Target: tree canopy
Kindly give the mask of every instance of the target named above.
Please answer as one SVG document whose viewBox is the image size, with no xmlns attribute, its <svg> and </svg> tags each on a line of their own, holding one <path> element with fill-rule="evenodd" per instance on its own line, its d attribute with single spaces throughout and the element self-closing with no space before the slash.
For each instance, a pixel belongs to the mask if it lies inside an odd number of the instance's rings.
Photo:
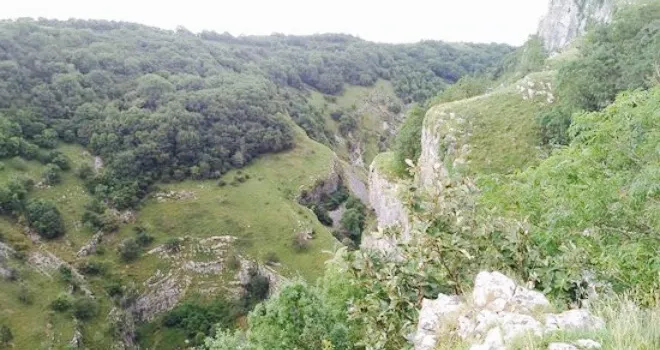
<svg viewBox="0 0 660 350">
<path fill-rule="evenodd" d="M 380 79 L 390 80 L 399 96 L 406 102 L 425 100 L 466 74 L 486 70 L 511 50 L 510 46 L 491 44 L 454 44 L 430 41 L 406 45 L 375 44 L 347 35 L 286 36 L 280 35 L 239 37 L 211 32 L 195 34 L 185 30 L 169 31 L 123 22 L 71 20 L 67 21 L 21 19 L 0 21 L 0 111 L 8 120 L 0 125 L 1 157 L 34 153 L 35 147 L 54 148 L 59 140 L 82 144 L 105 160 L 107 172 L 90 187 L 98 195 L 117 207 L 133 206 L 155 180 L 181 180 L 188 177 L 215 178 L 232 168 L 242 167 L 261 154 L 293 148 L 294 138 L 288 116 L 314 139 L 327 144 L 335 142 L 319 111 L 309 104 L 306 97 L 311 89 L 327 94 L 340 94 L 346 84 L 370 86 Z"/>
</svg>

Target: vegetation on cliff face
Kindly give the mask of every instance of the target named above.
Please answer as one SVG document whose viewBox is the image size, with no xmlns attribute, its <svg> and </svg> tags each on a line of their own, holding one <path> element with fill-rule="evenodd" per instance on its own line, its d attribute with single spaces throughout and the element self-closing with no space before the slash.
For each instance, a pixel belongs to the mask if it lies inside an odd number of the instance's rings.
<svg viewBox="0 0 660 350">
<path fill-rule="evenodd" d="M 539 119 L 544 143 L 566 145 L 570 140 L 570 135 L 567 131 L 570 124 L 572 114 L 581 111 L 593 111 L 601 109 L 612 103 L 619 92 L 630 89 L 647 88 L 656 83 L 660 65 L 657 53 L 660 52 L 660 33 L 658 27 L 658 19 L 660 15 L 660 6 L 658 2 L 650 1 L 625 7 L 616 13 L 612 23 L 608 25 L 601 25 L 590 31 L 580 45 L 580 55 L 560 67 L 557 79 L 557 95 L 559 104 L 552 109 L 539 115 Z"/>
</svg>

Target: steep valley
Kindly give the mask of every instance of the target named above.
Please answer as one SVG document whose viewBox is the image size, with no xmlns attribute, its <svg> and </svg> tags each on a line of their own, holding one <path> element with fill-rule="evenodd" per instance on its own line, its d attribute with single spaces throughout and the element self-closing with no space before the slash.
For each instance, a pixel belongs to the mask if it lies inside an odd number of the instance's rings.
<svg viewBox="0 0 660 350">
<path fill-rule="evenodd" d="M 659 95 L 660 3 L 656 1 L 550 0 L 549 12 L 524 46 L 423 41 L 416 44 L 378 44 L 343 34 L 240 36 L 210 32 L 168 31 L 132 23 L 101 21 L 26 19 L 0 21 L 0 348 L 25 349 L 397 349 L 581 349 L 587 338 L 607 349 L 660 348 L 657 330 L 621 324 L 651 324 L 658 320 L 658 186 Z M 630 311 L 626 320 L 613 317 L 621 308 Z M 583 314 L 579 323 L 568 318 Z"/>
</svg>

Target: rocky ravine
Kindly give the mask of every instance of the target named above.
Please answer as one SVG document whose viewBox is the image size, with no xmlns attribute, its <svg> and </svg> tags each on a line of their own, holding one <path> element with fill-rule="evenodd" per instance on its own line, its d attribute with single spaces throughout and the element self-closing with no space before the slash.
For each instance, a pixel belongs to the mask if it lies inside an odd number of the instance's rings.
<svg viewBox="0 0 660 350">
<path fill-rule="evenodd" d="M 473 294 L 465 297 L 440 295 L 435 300 L 423 299 L 417 330 L 413 339 L 415 350 L 430 350 L 442 348 L 442 339 L 456 336 L 472 345 L 469 350 L 506 350 L 517 337 L 529 334 L 539 336 L 561 330 L 597 330 L 605 327 L 604 320 L 594 316 L 586 309 L 576 309 L 558 313 L 552 313 L 550 303 L 542 293 L 519 286 L 512 280 L 498 272 L 481 272 L 476 277 Z M 549 350 L 599 349 L 601 345 L 591 339 L 581 339 L 572 344 L 558 343 L 550 343 Z"/>
</svg>

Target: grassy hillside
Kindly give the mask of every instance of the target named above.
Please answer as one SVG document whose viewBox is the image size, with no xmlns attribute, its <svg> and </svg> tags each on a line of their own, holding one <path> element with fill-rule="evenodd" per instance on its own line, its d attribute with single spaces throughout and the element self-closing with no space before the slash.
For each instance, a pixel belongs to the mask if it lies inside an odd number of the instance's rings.
<svg viewBox="0 0 660 350">
<path fill-rule="evenodd" d="M 511 85 L 501 86 L 484 95 L 435 106 L 428 111 L 425 121 L 425 127 L 441 124 L 444 113 L 452 113 L 466 121 L 462 134 L 467 136 L 469 148 L 467 174 L 509 173 L 535 164 L 545 152 L 540 146 L 541 142 L 536 117 L 539 112 L 550 107 L 555 100 L 551 93 L 555 71 L 545 72 L 533 73 Z"/>
<path fill-rule="evenodd" d="M 58 271 L 46 269 L 40 272 L 25 261 L 37 252 L 49 252 L 74 267 L 90 261 L 104 265 L 107 271 L 104 276 L 87 278 L 83 283 L 95 294 L 100 306 L 98 316 L 80 325 L 87 347 L 108 348 L 112 340 L 105 320 L 112 304 L 105 290 L 111 280 L 133 286 L 138 294 L 150 292 L 145 281 L 158 275 L 158 271 L 178 273 L 177 278 L 187 275 L 192 278 L 185 298 L 197 296 L 205 288 L 226 288 L 236 272 L 226 268 L 222 274 L 187 274 L 181 268 L 186 261 L 202 262 L 217 260 L 217 252 L 203 249 L 202 239 L 217 236 L 233 236 L 236 240 L 223 253 L 264 262 L 269 260 L 278 272 L 289 277 L 300 276 L 311 281 L 322 273 L 327 251 L 332 251 L 337 242 L 328 230 L 319 223 L 311 211 L 297 203 L 296 198 L 301 190 L 313 185 L 332 171 L 335 157 L 330 149 L 308 138 L 300 128 L 295 127 L 296 147 L 291 150 L 262 157 L 243 169 L 229 172 L 218 181 L 188 181 L 159 185 L 155 195 L 147 199 L 117 233 L 106 234 L 97 253 L 87 257 L 78 257 L 75 253 L 91 239 L 93 232 L 81 224 L 81 218 L 91 198 L 82 182 L 73 173 L 83 163 L 92 164 L 93 158 L 79 146 L 61 145 L 57 148 L 70 158 L 73 170 L 62 172 L 62 183 L 45 188 L 34 188 L 28 197 L 49 199 L 55 203 L 62 214 L 67 231 L 65 236 L 56 240 L 33 242 L 25 235 L 20 222 L 0 216 L 0 231 L 5 242 L 19 250 L 21 259 L 9 259 L 8 264 L 19 271 L 19 282 L 0 279 L 0 323 L 9 326 L 14 335 L 13 345 L 20 349 L 63 348 L 73 337 L 75 322 L 71 314 L 52 311 L 49 304 L 68 289 L 68 283 L 62 281 Z M 0 171 L 0 186 L 15 178 L 31 178 L 38 183 L 45 166 L 37 162 L 14 158 L 3 160 L 4 170 Z M 134 237 L 137 226 L 155 239 L 145 250 L 141 257 L 131 263 L 122 262 L 116 251 L 124 239 Z M 186 260 L 165 258 L 145 252 L 164 244 L 170 239 L 188 237 L 182 245 Z M 184 339 L 181 334 L 169 330 L 155 332 L 146 344 L 157 338 L 169 339 L 172 346 L 181 345 Z M 294 250 L 293 241 L 296 233 L 312 231 L 314 236 L 303 251 Z M 189 199 L 158 198 L 158 193 L 192 193 Z M 18 302 L 20 293 L 28 293 L 34 301 L 29 305 Z"/>
</svg>

